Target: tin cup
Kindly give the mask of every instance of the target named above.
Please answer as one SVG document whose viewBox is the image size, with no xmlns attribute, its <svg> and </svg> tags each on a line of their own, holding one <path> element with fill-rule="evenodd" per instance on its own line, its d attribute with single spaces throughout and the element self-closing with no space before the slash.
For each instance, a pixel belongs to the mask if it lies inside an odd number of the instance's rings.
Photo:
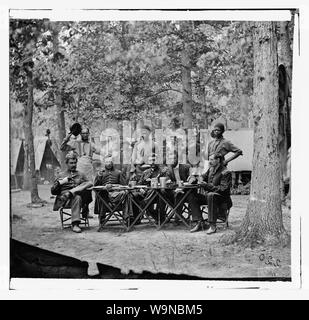
<svg viewBox="0 0 309 320">
<path fill-rule="evenodd" d="M 158 182 L 157 178 L 152 178 L 151 181 L 151 187 L 156 188 L 158 188 Z"/>
<path fill-rule="evenodd" d="M 133 180 L 131 181 L 130 182 L 130 187 L 133 187 L 137 185 L 137 181 Z"/>
<path fill-rule="evenodd" d="M 160 177 L 160 187 L 162 188 L 166 188 L 167 181 L 166 177 Z"/>
<path fill-rule="evenodd" d="M 178 180 L 177 183 L 178 187 L 182 187 L 183 185 L 183 181 L 182 180 Z"/>
</svg>

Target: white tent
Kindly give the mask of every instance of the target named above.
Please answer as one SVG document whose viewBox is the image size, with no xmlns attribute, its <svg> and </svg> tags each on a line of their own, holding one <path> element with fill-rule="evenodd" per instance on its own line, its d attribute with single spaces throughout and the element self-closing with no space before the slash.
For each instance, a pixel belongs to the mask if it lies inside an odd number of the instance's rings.
<svg viewBox="0 0 309 320">
<path fill-rule="evenodd" d="M 228 169 L 231 171 L 252 171 L 253 147 L 253 129 L 240 129 L 238 130 L 229 130 L 224 133 L 224 137 L 238 147 L 243 151 L 243 156 L 240 156 L 236 159 L 228 163 Z M 226 158 L 230 157 L 232 154 L 231 152 L 224 157 Z"/>
<path fill-rule="evenodd" d="M 17 167 L 18 165 L 18 161 L 21 159 L 22 155 L 21 153 L 24 152 L 23 145 L 23 141 L 19 139 L 13 139 L 11 140 L 10 149 L 10 166 L 11 174 L 14 175 L 16 174 Z M 23 168 L 23 163 L 22 166 Z"/>
</svg>

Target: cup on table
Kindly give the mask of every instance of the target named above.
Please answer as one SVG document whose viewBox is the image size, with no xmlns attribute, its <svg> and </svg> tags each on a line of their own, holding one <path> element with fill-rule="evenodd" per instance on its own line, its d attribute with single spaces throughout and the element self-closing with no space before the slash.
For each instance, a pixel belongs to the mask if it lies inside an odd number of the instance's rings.
<svg viewBox="0 0 309 320">
<path fill-rule="evenodd" d="M 183 181 L 182 180 L 178 180 L 177 183 L 178 187 L 182 187 L 183 185 Z"/>
<path fill-rule="evenodd" d="M 159 181 L 160 179 L 160 187 L 162 188 L 166 188 L 166 184 L 167 180 L 166 177 L 160 177 Z"/>
<path fill-rule="evenodd" d="M 134 181 L 130 181 L 130 187 L 133 187 L 137 185 L 137 181 L 133 180 Z"/>
<path fill-rule="evenodd" d="M 156 188 L 158 187 L 158 182 L 157 178 L 152 178 L 151 181 L 151 187 Z"/>
</svg>

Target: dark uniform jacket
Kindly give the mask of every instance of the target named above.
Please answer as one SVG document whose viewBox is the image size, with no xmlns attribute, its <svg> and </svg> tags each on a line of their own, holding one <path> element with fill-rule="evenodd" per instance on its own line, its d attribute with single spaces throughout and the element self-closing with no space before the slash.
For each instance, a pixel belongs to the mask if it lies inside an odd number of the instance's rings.
<svg viewBox="0 0 309 320">
<path fill-rule="evenodd" d="M 61 172 L 58 177 L 54 182 L 51 188 L 51 192 L 52 194 L 57 196 L 55 200 L 55 201 L 53 209 L 55 211 L 59 210 L 61 207 L 65 205 L 66 201 L 63 201 L 60 197 L 62 194 L 72 189 L 85 182 L 88 182 L 88 180 L 84 174 L 78 171 L 72 172 L 68 171 Z M 92 200 L 91 196 L 91 192 L 85 192 L 86 196 L 85 195 L 84 201 L 89 204 Z M 59 179 L 60 180 L 66 177 L 69 177 L 70 179 L 67 183 L 60 185 Z"/>
<path fill-rule="evenodd" d="M 125 185 L 125 178 L 120 170 L 114 168 L 110 170 L 105 168 L 99 172 L 95 178 L 94 182 L 94 186 L 104 186 L 108 184 L 118 184 Z M 94 212 L 95 214 L 99 214 L 107 212 L 108 210 L 100 198 L 101 197 L 107 200 L 109 198 L 111 201 L 116 203 L 122 199 L 124 191 L 109 191 L 104 190 L 99 192 L 100 197 L 96 197 L 95 201 Z"/>
<path fill-rule="evenodd" d="M 150 182 L 146 180 L 158 177 L 166 177 L 170 179 L 172 179 L 171 178 L 168 167 L 164 166 L 157 166 L 154 168 L 150 168 L 144 171 L 142 175 L 140 177 L 138 181 L 138 184 L 141 185 L 150 185 Z"/>
<path fill-rule="evenodd" d="M 179 175 L 181 180 L 186 182 L 190 174 L 190 165 L 182 164 L 180 164 L 179 167 Z M 171 166 L 169 166 L 169 171 L 168 173 L 170 177 L 173 182 L 176 182 L 175 170 L 176 169 Z"/>
<path fill-rule="evenodd" d="M 219 194 L 224 197 L 224 202 L 226 202 L 230 208 L 232 205 L 232 203 L 230 195 L 230 190 L 232 183 L 232 177 L 231 172 L 227 170 L 228 169 L 224 166 L 219 166 L 215 171 L 210 167 L 201 177 L 204 182 L 208 182 L 204 189 L 209 192 L 214 192 Z"/>
<path fill-rule="evenodd" d="M 125 185 L 125 179 L 121 171 L 114 168 L 111 170 L 107 170 L 106 168 L 102 170 L 96 175 L 94 182 L 94 186 L 103 186 L 109 184 L 118 184 Z"/>
<path fill-rule="evenodd" d="M 223 157 L 230 152 L 237 153 L 235 152 L 240 152 L 242 153 L 241 149 L 240 149 L 231 142 L 223 137 L 219 138 L 221 139 L 215 139 L 210 142 L 208 146 L 208 160 L 210 156 L 215 153 L 220 153 Z"/>
</svg>

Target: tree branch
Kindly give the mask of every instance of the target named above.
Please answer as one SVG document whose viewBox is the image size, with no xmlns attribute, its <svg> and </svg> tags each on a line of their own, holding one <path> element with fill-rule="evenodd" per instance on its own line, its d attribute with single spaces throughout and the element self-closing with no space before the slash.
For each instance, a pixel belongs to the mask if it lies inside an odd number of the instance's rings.
<svg viewBox="0 0 309 320">
<path fill-rule="evenodd" d="M 167 89 L 160 90 L 160 91 L 153 94 L 147 96 L 143 98 L 136 102 L 136 104 L 138 104 L 147 99 L 150 98 L 154 97 L 162 93 L 169 91 L 173 91 L 177 92 L 182 93 L 182 91 L 176 89 L 170 88 L 165 88 Z"/>
</svg>

